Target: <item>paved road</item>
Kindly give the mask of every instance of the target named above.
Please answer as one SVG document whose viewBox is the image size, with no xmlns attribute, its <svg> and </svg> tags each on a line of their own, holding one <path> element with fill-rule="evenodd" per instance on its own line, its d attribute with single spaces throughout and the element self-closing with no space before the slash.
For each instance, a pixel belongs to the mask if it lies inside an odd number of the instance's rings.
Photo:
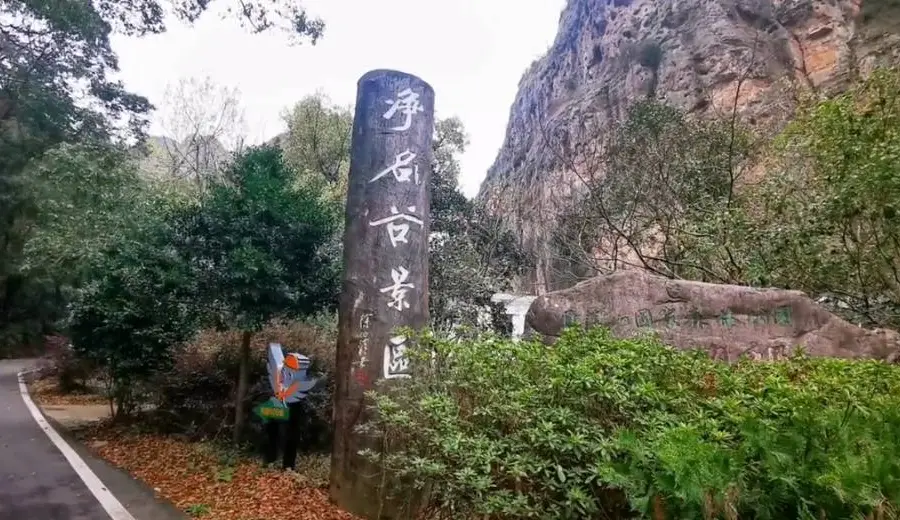
<svg viewBox="0 0 900 520">
<path fill-rule="evenodd" d="M 0 520 L 110 520 L 110 516 L 91 492 L 61 452 L 40 427 L 22 400 L 16 373 L 33 365 L 31 361 L 0 361 Z M 150 490 L 126 474 L 93 457 L 70 439 L 54 424 L 54 429 L 61 434 L 87 466 L 102 482 L 104 492 L 108 489 L 136 520 L 177 520 L 185 517 L 170 505 L 158 502 Z"/>
</svg>

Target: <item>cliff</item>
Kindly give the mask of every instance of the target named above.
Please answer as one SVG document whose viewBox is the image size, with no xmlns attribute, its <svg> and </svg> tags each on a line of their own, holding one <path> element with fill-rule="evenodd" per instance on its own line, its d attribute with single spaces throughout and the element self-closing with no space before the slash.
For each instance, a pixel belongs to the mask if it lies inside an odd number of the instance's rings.
<svg viewBox="0 0 900 520">
<path fill-rule="evenodd" d="M 835 93 L 881 64 L 900 62 L 900 0 L 570 0 L 561 14 L 557 38 L 545 56 L 532 64 L 519 83 L 519 91 L 512 106 L 505 141 L 478 195 L 521 239 L 537 260 L 536 268 L 518 289 L 537 294 L 559 288 L 547 250 L 555 216 L 579 184 L 568 166 L 583 160 L 583 144 L 602 137 L 605 129 L 622 116 L 630 103 L 640 98 L 655 97 L 699 116 L 729 115 L 734 106 L 742 121 L 760 129 L 777 128 L 790 115 L 793 104 L 791 93 L 797 87 Z M 574 156 L 562 157 L 548 145 L 548 135 L 562 136 Z"/>
</svg>

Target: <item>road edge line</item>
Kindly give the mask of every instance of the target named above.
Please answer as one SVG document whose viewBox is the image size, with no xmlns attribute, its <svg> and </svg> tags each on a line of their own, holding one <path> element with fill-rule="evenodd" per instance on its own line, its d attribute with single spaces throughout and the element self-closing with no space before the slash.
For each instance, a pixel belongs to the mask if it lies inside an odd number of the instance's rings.
<svg viewBox="0 0 900 520">
<path fill-rule="evenodd" d="M 112 520 L 136 520 L 102 482 L 84 461 L 50 424 L 32 400 L 23 376 L 35 370 L 29 370 L 17 373 L 20 395 L 23 401 L 34 419 L 55 446 L 63 455 L 79 477 L 103 508 Z"/>
</svg>

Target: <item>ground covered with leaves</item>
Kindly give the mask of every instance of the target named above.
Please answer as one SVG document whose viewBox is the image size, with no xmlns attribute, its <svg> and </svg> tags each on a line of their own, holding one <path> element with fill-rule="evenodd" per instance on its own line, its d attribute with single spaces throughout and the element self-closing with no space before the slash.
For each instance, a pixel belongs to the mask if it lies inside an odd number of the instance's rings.
<svg viewBox="0 0 900 520">
<path fill-rule="evenodd" d="M 29 384 L 29 390 L 35 400 L 43 404 L 60 406 L 73 405 L 85 405 L 108 404 L 108 400 L 104 397 L 88 391 L 80 392 L 71 392 L 67 393 L 60 391 L 57 382 L 52 378 L 37 379 Z"/>
<path fill-rule="evenodd" d="M 312 520 L 351 520 L 357 518 L 329 503 L 327 491 L 329 459 L 326 455 L 309 455 L 298 458 L 296 472 L 287 472 L 265 466 L 251 456 L 210 443 L 199 443 L 175 436 L 169 436 L 146 432 L 138 423 L 114 425 L 107 419 L 77 429 L 72 433 L 98 456 L 127 471 L 154 489 L 157 495 L 169 501 L 192 517 L 213 520 L 259 520 L 273 518 L 300 518 Z M 68 395 L 60 392 L 53 378 L 33 381 L 29 386 L 33 396 L 41 405 L 79 409 L 104 402 L 103 398 L 94 394 Z"/>
<path fill-rule="evenodd" d="M 326 461 L 319 456 L 298 461 L 299 473 L 287 472 L 265 467 L 256 461 L 241 457 L 208 444 L 190 442 L 173 438 L 149 434 L 130 433 L 104 425 L 98 425 L 82 433 L 84 440 L 101 457 L 126 470 L 152 487 L 158 494 L 192 516 L 216 520 L 260 520 L 268 518 L 307 518 L 311 520 L 347 520 L 356 518 L 329 503 L 327 490 L 323 488 L 327 482 Z"/>
<path fill-rule="evenodd" d="M 286 472 L 264 466 L 257 461 L 206 443 L 197 443 L 176 438 L 132 431 L 102 423 L 80 431 L 79 436 L 95 453 L 138 478 L 154 489 L 158 495 L 168 500 L 193 517 L 214 520 L 259 520 L 271 518 L 301 518 L 313 520 L 352 520 L 354 516 L 337 508 L 329 502 L 327 492 L 327 456 L 309 456 L 298 461 L 298 472 Z"/>
</svg>

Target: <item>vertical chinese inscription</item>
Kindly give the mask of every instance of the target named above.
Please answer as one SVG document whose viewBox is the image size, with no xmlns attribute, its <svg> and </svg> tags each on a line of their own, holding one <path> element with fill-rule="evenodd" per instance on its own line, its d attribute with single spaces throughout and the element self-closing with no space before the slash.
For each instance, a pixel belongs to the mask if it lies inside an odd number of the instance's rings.
<svg viewBox="0 0 900 520">
<path fill-rule="evenodd" d="M 335 395 L 335 437 L 332 457 L 331 496 L 343 508 L 364 517 L 374 515 L 368 509 L 379 502 L 375 489 L 377 482 L 366 477 L 365 463 L 357 454 L 369 441 L 355 427 L 369 419 L 364 399 L 365 388 L 360 382 L 409 377 L 411 365 L 406 353 L 408 339 L 396 332 L 399 327 L 420 328 L 428 325 L 428 249 L 430 201 L 429 197 L 434 121 L 434 92 L 428 84 L 414 76 L 396 71 L 378 70 L 366 74 L 359 81 L 352 137 L 344 245 L 344 277 L 340 300 Z M 359 342 L 363 314 L 368 329 L 365 335 L 365 348 Z M 351 376 L 354 366 L 363 376 Z"/>
</svg>

